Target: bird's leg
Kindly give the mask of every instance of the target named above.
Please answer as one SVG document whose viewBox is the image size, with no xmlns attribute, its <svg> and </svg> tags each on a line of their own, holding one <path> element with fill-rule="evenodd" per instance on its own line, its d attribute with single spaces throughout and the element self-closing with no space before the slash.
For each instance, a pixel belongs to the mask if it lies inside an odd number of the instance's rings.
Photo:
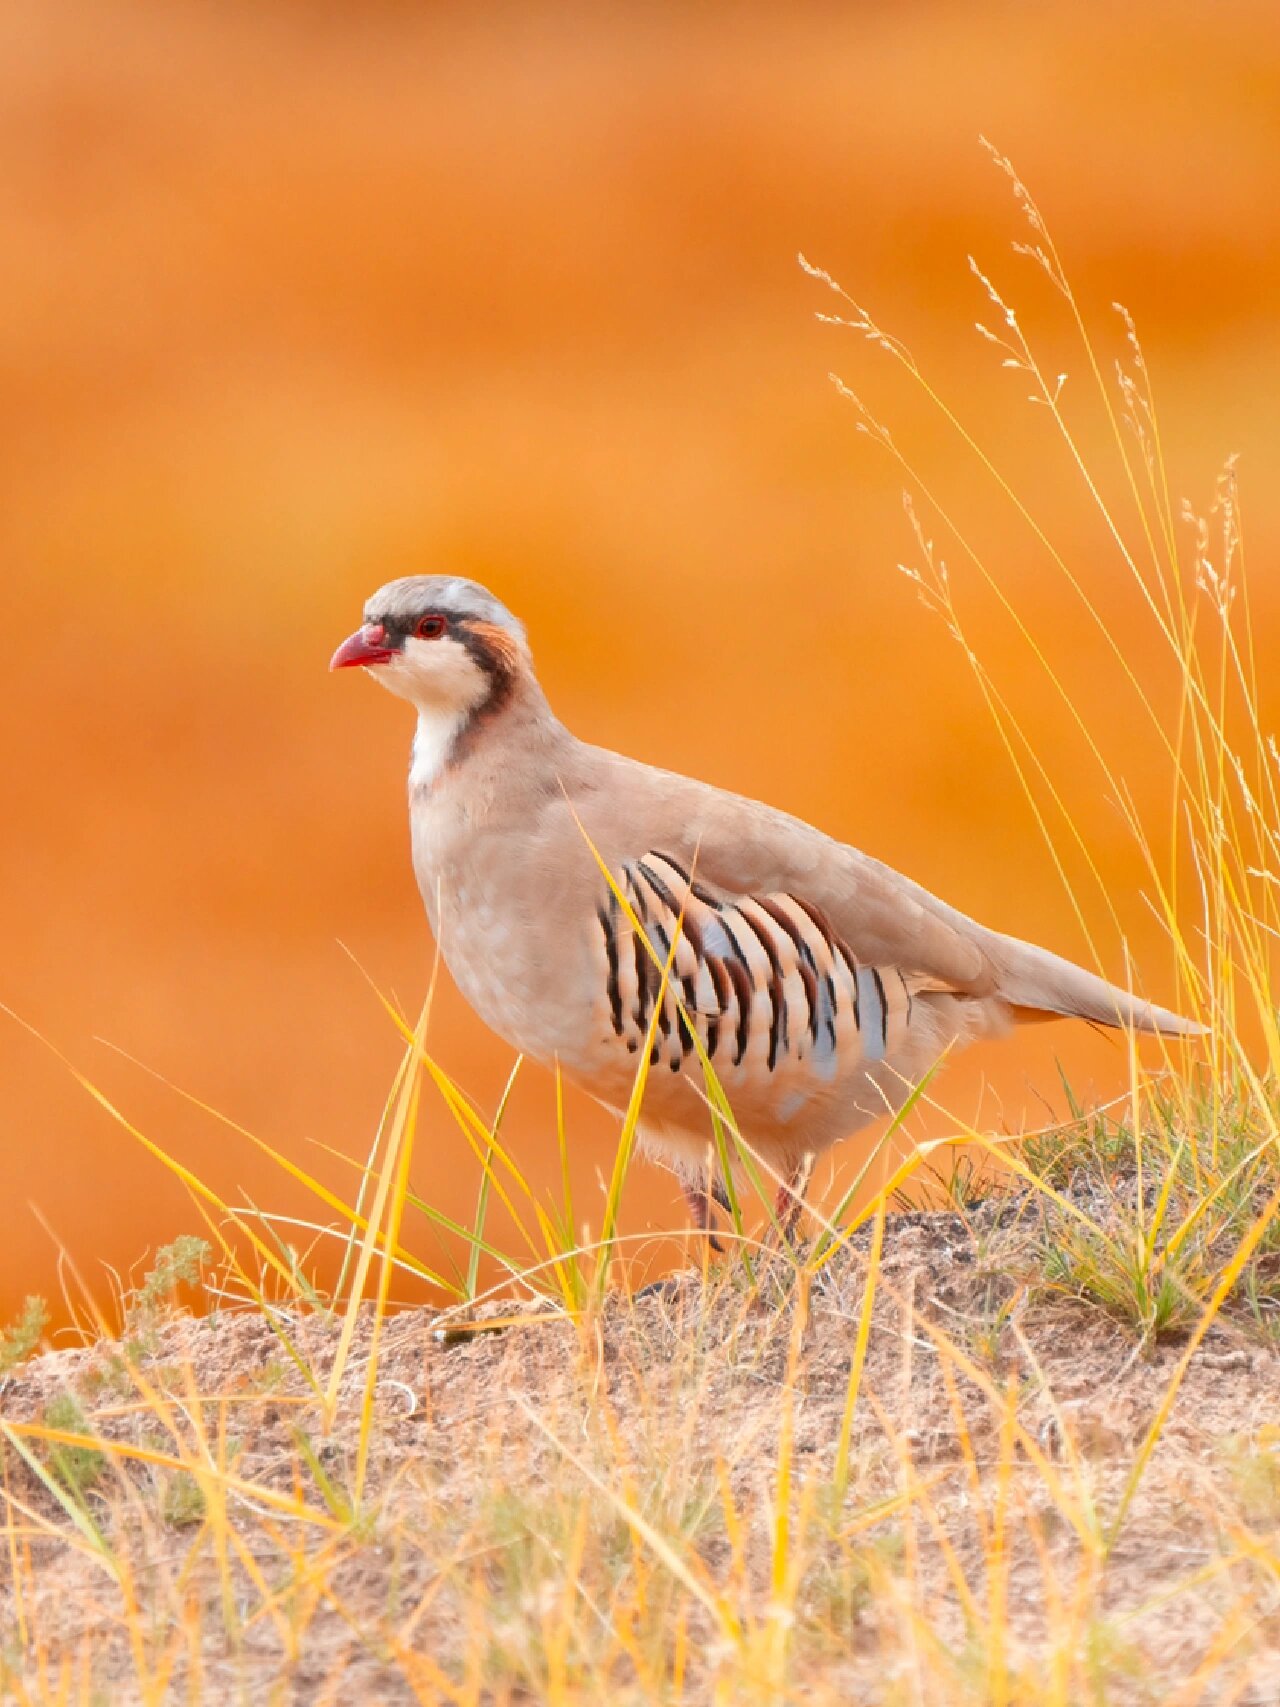
<svg viewBox="0 0 1280 1707">
<path fill-rule="evenodd" d="M 710 1195 L 707 1188 L 705 1175 L 700 1175 L 695 1178 L 686 1178 L 683 1183 L 683 1192 L 693 1218 L 695 1227 L 706 1234 L 711 1250 L 722 1254 L 724 1247 L 712 1229 L 712 1195 L 715 1191 L 714 1184 Z"/>
<path fill-rule="evenodd" d="M 780 1185 L 777 1194 L 775 1205 L 775 1216 L 783 1243 L 791 1244 L 799 1219 L 804 1207 L 804 1194 L 812 1174 L 815 1158 L 810 1152 L 804 1156 Z"/>
</svg>

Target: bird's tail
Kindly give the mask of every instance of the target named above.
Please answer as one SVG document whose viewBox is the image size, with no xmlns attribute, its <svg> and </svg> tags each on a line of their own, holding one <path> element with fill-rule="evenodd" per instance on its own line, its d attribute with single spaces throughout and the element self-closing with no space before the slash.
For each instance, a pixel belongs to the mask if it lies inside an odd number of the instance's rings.
<svg viewBox="0 0 1280 1707">
<path fill-rule="evenodd" d="M 1056 954 L 1016 938 L 990 933 L 984 945 L 998 972 L 997 993 L 1019 1020 L 1059 1017 L 1079 1017 L 1105 1025 L 1167 1036 L 1199 1036 L 1209 1029 L 1196 1021 L 1144 1001 Z"/>
</svg>

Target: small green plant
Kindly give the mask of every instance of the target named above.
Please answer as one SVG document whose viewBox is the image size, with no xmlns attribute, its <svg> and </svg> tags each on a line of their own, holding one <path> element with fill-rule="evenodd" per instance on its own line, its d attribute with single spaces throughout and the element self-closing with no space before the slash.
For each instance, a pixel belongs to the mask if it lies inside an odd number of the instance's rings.
<svg viewBox="0 0 1280 1707">
<path fill-rule="evenodd" d="M 157 1344 L 157 1330 L 166 1313 L 172 1308 L 178 1286 L 197 1286 L 203 1270 L 210 1261 L 211 1251 L 208 1241 L 193 1235 L 181 1235 L 175 1240 L 159 1249 L 152 1267 L 144 1277 L 142 1284 L 126 1298 L 124 1309 L 126 1333 L 124 1351 L 127 1358 L 134 1361 L 155 1351 Z"/>
<path fill-rule="evenodd" d="M 48 1305 L 42 1297 L 32 1295 L 27 1297 L 20 1315 L 0 1332 L 0 1380 L 33 1353 L 39 1344 L 48 1323 L 49 1316 Z"/>
<path fill-rule="evenodd" d="M 279 1357 L 270 1357 L 252 1377 L 252 1384 L 255 1390 L 265 1395 L 277 1391 L 285 1380 L 288 1372 L 285 1362 Z"/>
<path fill-rule="evenodd" d="M 131 1318 L 151 1320 L 173 1304 L 173 1294 L 180 1285 L 194 1286 L 198 1283 L 203 1269 L 210 1262 L 211 1252 L 208 1241 L 194 1235 L 181 1235 L 169 1244 L 160 1248 L 153 1266 L 131 1299 L 128 1307 Z"/>
<path fill-rule="evenodd" d="M 902 1570 L 904 1548 L 901 1532 L 894 1527 L 871 1537 L 858 1549 L 840 1546 L 838 1525 L 832 1525 L 823 1536 L 823 1545 L 815 1549 L 801 1582 L 797 1605 L 797 1617 L 806 1640 L 823 1656 L 842 1653 L 856 1638 L 857 1625 L 874 1602 L 878 1579 L 890 1578 Z M 833 1501 L 830 1511 L 822 1515 L 822 1525 L 840 1509 Z"/>
<path fill-rule="evenodd" d="M 52 1443 L 49 1450 L 49 1469 L 71 1494 L 80 1498 L 98 1482 L 105 1464 L 104 1454 L 98 1448 L 60 1443 Z M 43 1420 L 46 1428 L 72 1434 L 89 1435 L 94 1432 L 81 1406 L 73 1394 L 67 1393 L 54 1398 L 44 1409 Z"/>
<path fill-rule="evenodd" d="M 202 1522 L 206 1512 L 206 1498 L 195 1477 L 186 1471 L 180 1471 L 169 1478 L 164 1487 L 161 1506 L 163 1521 L 172 1528 L 185 1528 Z"/>
</svg>

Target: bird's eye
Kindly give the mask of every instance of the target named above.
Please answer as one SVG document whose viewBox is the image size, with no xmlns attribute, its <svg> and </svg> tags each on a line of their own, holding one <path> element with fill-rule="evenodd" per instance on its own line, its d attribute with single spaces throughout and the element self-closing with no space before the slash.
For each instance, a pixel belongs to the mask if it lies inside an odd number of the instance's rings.
<svg viewBox="0 0 1280 1707">
<path fill-rule="evenodd" d="M 416 634 L 419 638 L 428 639 L 440 638 L 445 632 L 447 625 L 444 617 L 438 614 L 430 614 L 420 619 L 417 625 Z"/>
</svg>

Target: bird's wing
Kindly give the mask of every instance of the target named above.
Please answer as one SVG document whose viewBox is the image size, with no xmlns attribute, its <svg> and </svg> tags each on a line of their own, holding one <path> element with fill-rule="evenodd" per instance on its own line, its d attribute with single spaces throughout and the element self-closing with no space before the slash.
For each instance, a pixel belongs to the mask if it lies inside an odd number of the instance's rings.
<svg viewBox="0 0 1280 1707">
<path fill-rule="evenodd" d="M 784 923 L 768 919 L 770 906 L 786 898 L 821 923 L 821 928 L 856 964 L 890 970 L 909 979 L 914 989 L 935 989 L 1000 1000 L 1018 1017 L 1063 1014 L 1172 1034 L 1198 1032 L 1196 1024 L 1146 1003 L 1052 952 L 984 927 L 877 860 L 776 809 L 704 784 L 593 750 L 596 771 L 579 797 L 583 821 L 612 867 L 660 855 L 719 900 L 750 899 L 757 926 L 773 933 L 773 945 L 784 958 L 795 951 Z"/>
<path fill-rule="evenodd" d="M 590 791 L 580 791 L 572 807 L 608 865 L 616 870 L 651 853 L 666 856 L 691 879 L 722 899 L 787 897 L 823 919 L 828 930 L 858 963 L 899 968 L 941 988 L 981 995 L 995 992 L 995 971 L 982 946 L 962 927 L 966 923 L 888 868 L 793 817 L 746 798 L 608 754 L 600 754 L 604 775 Z"/>
</svg>

